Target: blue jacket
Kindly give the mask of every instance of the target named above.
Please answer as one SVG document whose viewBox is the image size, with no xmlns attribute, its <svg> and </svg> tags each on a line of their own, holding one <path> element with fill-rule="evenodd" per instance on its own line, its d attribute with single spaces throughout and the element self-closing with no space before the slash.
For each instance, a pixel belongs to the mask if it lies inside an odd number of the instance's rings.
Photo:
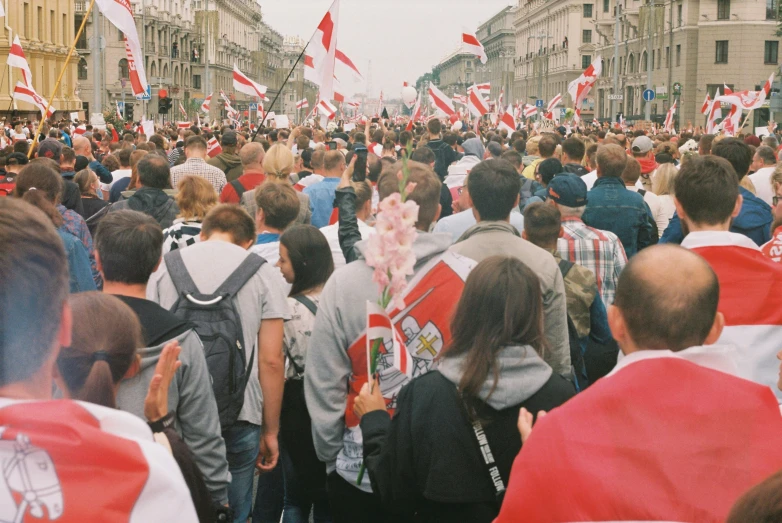
<svg viewBox="0 0 782 523">
<path fill-rule="evenodd" d="M 622 179 L 614 177 L 602 177 L 597 180 L 588 194 L 586 209 L 582 219 L 587 226 L 615 233 L 621 241 L 628 258 L 632 257 L 640 250 L 654 243 L 651 211 L 641 195 L 635 192 L 627 190 Z"/>
<path fill-rule="evenodd" d="M 773 214 L 770 206 L 743 187 L 739 187 L 739 191 L 743 198 L 743 203 L 739 214 L 731 223 L 730 231 L 744 235 L 760 246 L 770 241 L 771 237 L 770 227 L 773 220 Z M 684 237 L 679 216 L 675 213 L 659 242 L 680 244 Z"/>
<path fill-rule="evenodd" d="M 97 290 L 91 271 L 89 256 L 86 249 L 79 239 L 61 226 L 57 231 L 63 243 L 67 257 L 69 272 L 69 285 L 71 293 Z"/>
</svg>

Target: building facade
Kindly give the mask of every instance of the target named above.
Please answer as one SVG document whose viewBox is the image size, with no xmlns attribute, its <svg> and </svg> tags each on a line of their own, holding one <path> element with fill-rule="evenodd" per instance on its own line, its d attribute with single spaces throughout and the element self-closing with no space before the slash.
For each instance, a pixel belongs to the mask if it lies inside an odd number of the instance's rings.
<svg viewBox="0 0 782 523">
<path fill-rule="evenodd" d="M 439 82 L 438 87 L 441 91 L 450 96 L 457 94 L 465 95 L 468 87 L 476 82 L 477 74 L 477 66 L 481 65 L 479 60 L 476 56 L 461 49 L 457 49 L 446 57 L 432 69 L 439 77 Z"/>
<path fill-rule="evenodd" d="M 502 89 L 504 89 L 505 95 L 505 104 L 512 102 L 514 93 L 514 74 L 513 65 L 516 54 L 516 39 L 513 25 L 517 9 L 509 5 L 477 28 L 477 38 L 482 44 L 487 55 L 487 61 L 486 65 L 478 63 L 476 67 L 477 75 L 477 83 L 491 82 L 491 100 L 497 100 Z"/>
<path fill-rule="evenodd" d="M 58 110 L 56 117 L 64 113 L 81 109 L 77 81 L 77 71 L 76 60 L 72 56 L 58 91 L 54 94 L 54 87 L 58 76 L 64 66 L 68 50 L 74 39 L 74 2 L 60 2 L 56 0 L 13 0 L 5 3 L 6 15 L 4 19 L 5 32 L 0 47 L 0 60 L 5 64 L 14 36 L 18 35 L 31 69 L 33 87 L 40 96 L 51 100 L 52 106 Z M 19 101 L 14 108 L 13 95 L 14 87 L 17 81 L 22 81 L 21 70 L 5 66 L 4 80 L 0 81 L 0 113 L 8 117 L 14 110 L 20 116 L 40 121 L 41 113 L 34 105 Z"/>
<path fill-rule="evenodd" d="M 284 38 L 282 49 L 281 83 L 285 81 L 287 74 L 293 69 L 287 82 L 282 89 L 281 100 L 282 114 L 287 115 L 292 121 L 299 122 L 313 109 L 317 97 L 318 87 L 310 81 L 304 79 L 304 57 L 296 63 L 306 44 L 304 40 L 296 36 L 289 36 Z M 296 108 L 297 102 L 306 98 L 310 106 L 300 111 Z"/>
<path fill-rule="evenodd" d="M 593 91 L 596 101 L 596 117 L 607 119 L 620 112 L 629 120 L 643 117 L 646 102 L 642 98 L 651 68 L 652 86 L 657 96 L 651 103 L 652 118 L 661 122 L 674 98 L 679 99 L 677 119 L 680 125 L 702 125 L 706 121 L 699 111 L 707 93 L 711 96 L 725 85 L 735 90 L 755 90 L 760 88 L 772 73 L 779 68 L 779 39 L 775 34 L 778 22 L 778 0 L 761 0 L 750 2 L 738 0 L 655 0 L 657 13 L 652 14 L 652 38 L 649 38 L 648 18 L 640 13 L 640 2 L 620 2 L 619 25 L 620 29 L 619 54 L 614 58 L 614 32 L 616 25 L 615 0 L 602 0 L 595 4 L 593 16 L 598 34 L 596 54 L 604 56 L 603 74 Z M 754 111 L 752 125 L 765 125 L 770 115 L 767 107 Z M 618 68 L 619 85 L 615 94 L 613 78 L 614 67 Z M 623 99 L 614 101 L 613 113 L 608 95 L 620 94 Z"/>
<path fill-rule="evenodd" d="M 579 76 L 590 63 L 595 55 L 595 27 L 593 23 L 595 4 L 577 0 L 519 0 L 513 24 L 516 41 L 516 58 L 514 62 L 514 98 L 529 103 L 541 98 L 546 103 L 559 93 L 563 95 L 562 107 L 572 107 L 573 102 L 567 94 L 567 85 Z M 581 108 L 583 117 L 590 117 L 594 105 L 591 95 Z"/>
</svg>

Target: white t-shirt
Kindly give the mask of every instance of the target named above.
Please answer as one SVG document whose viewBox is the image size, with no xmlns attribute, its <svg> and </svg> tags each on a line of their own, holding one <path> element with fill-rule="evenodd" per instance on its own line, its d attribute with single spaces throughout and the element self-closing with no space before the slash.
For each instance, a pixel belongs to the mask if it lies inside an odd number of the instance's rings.
<svg viewBox="0 0 782 523">
<path fill-rule="evenodd" d="M 670 219 L 664 211 L 661 199 L 655 194 L 647 190 L 643 196 L 644 200 L 650 208 L 653 217 L 658 228 L 658 238 L 662 237 L 663 234 L 668 225 Z M 627 189 L 637 193 L 640 189 L 636 186 L 627 186 Z"/>
<path fill-rule="evenodd" d="M 587 187 L 587 191 L 591 190 L 593 187 L 597 179 L 597 175 L 596 170 L 594 170 L 583 176 L 581 178 L 585 183 Z"/>
<path fill-rule="evenodd" d="M 338 237 L 339 225 L 340 224 L 336 223 L 331 225 L 323 227 L 320 230 L 326 238 L 329 244 L 332 254 L 335 270 L 346 265 L 346 261 L 340 246 Z M 362 240 L 368 239 L 370 234 L 374 231 L 374 229 L 361 220 L 357 220 L 359 230 Z"/>
<path fill-rule="evenodd" d="M 105 184 L 101 183 L 101 191 L 109 191 L 118 180 L 131 177 L 132 173 L 132 170 L 128 168 L 129 169 L 119 169 L 112 172 L 112 176 L 113 178 L 111 184 Z"/>
<path fill-rule="evenodd" d="M 265 263 L 258 271 L 239 291 L 236 296 L 236 305 L 241 317 L 247 362 L 255 350 L 255 363 L 259 360 L 257 342 L 261 321 L 268 319 L 290 319 L 290 315 L 285 292 L 280 283 L 279 270 L 271 263 Z M 202 294 L 212 294 L 244 260 L 250 253 L 235 244 L 219 241 L 207 241 L 198 243 L 181 250 L 183 261 L 195 284 Z M 147 298 L 170 310 L 179 298 L 164 261 L 150 279 L 147 290 Z M 258 425 L 262 425 L 262 406 L 263 400 L 259 381 L 258 366 L 254 363 L 245 393 L 244 405 L 237 419 Z"/>
<path fill-rule="evenodd" d="M 756 196 L 766 202 L 767 204 L 772 205 L 772 200 L 774 193 L 771 183 L 771 177 L 777 166 L 763 167 L 748 177 L 752 182 L 756 190 Z"/>
</svg>

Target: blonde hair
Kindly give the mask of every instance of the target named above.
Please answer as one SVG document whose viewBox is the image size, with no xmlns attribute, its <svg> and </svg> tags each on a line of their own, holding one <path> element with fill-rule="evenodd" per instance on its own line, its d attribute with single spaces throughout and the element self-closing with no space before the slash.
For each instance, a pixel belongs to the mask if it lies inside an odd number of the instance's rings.
<svg viewBox="0 0 782 523">
<path fill-rule="evenodd" d="M 777 187 L 782 185 L 782 163 L 778 164 L 772 174 L 770 181 L 772 191 L 776 192 Z"/>
<path fill-rule="evenodd" d="M 217 204 L 218 200 L 218 196 L 213 186 L 205 179 L 200 176 L 184 176 L 179 182 L 177 186 L 178 191 L 175 197 L 175 199 L 180 211 L 178 217 L 188 220 L 198 221 L 202 221 L 211 208 Z"/>
<path fill-rule="evenodd" d="M 758 194 L 757 193 L 755 186 L 751 179 L 748 177 L 750 176 L 746 176 L 742 178 L 740 182 L 740 186 L 751 192 L 754 195 Z"/>
<path fill-rule="evenodd" d="M 262 164 L 264 171 L 268 177 L 279 179 L 286 179 L 292 171 L 294 164 L 294 160 L 292 152 L 285 146 L 281 144 L 275 144 L 266 152 Z"/>
<path fill-rule="evenodd" d="M 526 147 L 527 154 L 531 156 L 539 154 L 539 148 L 538 144 L 540 140 L 540 135 L 538 135 L 533 137 L 527 142 Z"/>
<path fill-rule="evenodd" d="M 658 195 L 674 195 L 674 185 L 675 179 L 678 173 L 678 169 L 671 163 L 659 165 L 654 175 L 652 182 L 652 192 Z"/>
<path fill-rule="evenodd" d="M 98 177 L 93 171 L 88 168 L 85 168 L 76 173 L 73 181 L 78 185 L 81 195 L 98 196 L 93 188 L 93 184 L 98 181 Z"/>
</svg>

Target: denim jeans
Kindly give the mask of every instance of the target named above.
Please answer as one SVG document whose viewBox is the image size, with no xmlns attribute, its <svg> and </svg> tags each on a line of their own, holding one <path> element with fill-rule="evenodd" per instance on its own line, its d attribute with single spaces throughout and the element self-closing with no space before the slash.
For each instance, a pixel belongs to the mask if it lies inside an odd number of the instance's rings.
<svg viewBox="0 0 782 523">
<path fill-rule="evenodd" d="M 271 471 L 265 473 L 258 476 L 257 487 L 252 516 L 252 523 L 279 523 L 281 515 L 283 511 L 284 491 L 282 468 L 280 461 L 282 453 L 282 447 L 280 447 L 280 456 L 276 467 Z"/>
<path fill-rule="evenodd" d="M 332 523 L 331 513 L 325 485 L 320 491 L 308 493 L 299 480 L 289 453 L 283 448 L 280 456 L 284 478 L 285 492 L 285 499 L 282 523 L 308 523 L 311 510 L 314 510 L 313 519 L 314 523 Z"/>
<path fill-rule="evenodd" d="M 227 459 L 232 479 L 229 488 L 229 503 L 234 512 L 234 523 L 246 523 L 252 508 L 252 495 L 255 464 L 260 448 L 261 427 L 245 421 L 238 421 L 222 433 L 226 447 Z"/>
</svg>

